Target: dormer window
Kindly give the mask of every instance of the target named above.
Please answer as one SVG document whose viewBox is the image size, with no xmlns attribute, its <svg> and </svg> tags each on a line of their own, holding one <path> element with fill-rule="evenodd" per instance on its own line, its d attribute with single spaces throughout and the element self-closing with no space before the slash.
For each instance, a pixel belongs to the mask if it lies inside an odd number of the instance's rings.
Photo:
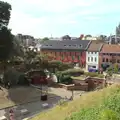
<svg viewBox="0 0 120 120">
<path fill-rule="evenodd" d="M 78 45 L 73 45 L 75 47 Z"/>
<path fill-rule="evenodd" d="M 78 46 L 82 47 L 82 45 L 80 45 Z"/>
</svg>

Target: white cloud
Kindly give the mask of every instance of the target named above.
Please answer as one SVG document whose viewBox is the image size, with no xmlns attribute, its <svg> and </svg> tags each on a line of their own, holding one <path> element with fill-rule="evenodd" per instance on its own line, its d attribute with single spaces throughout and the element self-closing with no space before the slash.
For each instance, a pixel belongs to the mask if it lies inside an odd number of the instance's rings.
<svg viewBox="0 0 120 120">
<path fill-rule="evenodd" d="M 12 14 L 9 26 L 13 31 L 13 33 L 17 33 L 30 34 L 39 37 L 40 35 L 44 35 L 46 36 L 51 33 L 49 32 L 54 32 L 58 30 L 59 28 L 59 27 L 63 26 L 63 30 L 64 28 L 66 26 L 77 26 L 81 24 L 83 19 L 83 21 L 86 20 L 91 22 L 92 20 L 96 20 L 100 19 L 100 16 L 98 15 L 106 14 L 115 11 L 119 10 L 119 4 L 108 0 L 105 1 L 101 0 L 6 0 L 8 3 L 9 1 L 11 5 L 12 4 L 13 11 L 12 9 Z M 61 32 L 62 30 L 59 30 Z"/>
</svg>

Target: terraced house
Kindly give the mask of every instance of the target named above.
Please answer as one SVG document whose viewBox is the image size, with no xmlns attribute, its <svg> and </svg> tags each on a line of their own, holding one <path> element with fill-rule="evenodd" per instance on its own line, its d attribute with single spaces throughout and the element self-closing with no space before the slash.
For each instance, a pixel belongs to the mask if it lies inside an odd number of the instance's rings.
<svg viewBox="0 0 120 120">
<path fill-rule="evenodd" d="M 79 63 L 80 67 L 85 67 L 86 65 L 86 51 L 91 42 L 92 41 L 86 40 L 74 39 L 76 40 L 66 40 L 58 41 L 54 40 L 56 41 L 50 40 L 48 41 L 43 44 L 42 44 L 41 48 L 41 52 L 49 56 L 52 56 L 52 60 L 57 60 L 68 63 L 68 62 L 73 63 Z"/>
<path fill-rule="evenodd" d="M 86 70 L 90 71 L 94 71 L 94 72 L 99 70 L 99 54 L 102 48 L 103 45 L 104 44 L 97 41 L 92 41 L 88 48 L 86 52 Z"/>
<path fill-rule="evenodd" d="M 120 45 L 115 45 L 111 44 L 111 45 L 108 44 L 104 44 L 101 50 L 100 54 L 99 58 L 100 56 L 99 61 L 100 59 L 99 63 L 100 67 L 104 69 L 105 71 L 106 69 L 107 68 L 111 65 L 115 63 L 117 63 L 119 66 L 120 68 Z"/>
</svg>

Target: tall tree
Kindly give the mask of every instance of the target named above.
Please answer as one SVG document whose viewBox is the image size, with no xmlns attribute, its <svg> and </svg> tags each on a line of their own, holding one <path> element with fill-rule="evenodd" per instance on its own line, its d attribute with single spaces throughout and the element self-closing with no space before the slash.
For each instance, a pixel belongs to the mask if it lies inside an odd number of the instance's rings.
<svg viewBox="0 0 120 120">
<path fill-rule="evenodd" d="M 11 10 L 12 9 L 10 4 L 6 2 L 0 1 L 0 28 L 4 26 L 7 26 L 9 22 L 10 18 L 10 14 Z"/>
<path fill-rule="evenodd" d="M 85 35 L 85 38 L 90 37 L 92 37 L 92 35 L 88 34 L 89 35 Z"/>
<path fill-rule="evenodd" d="M 0 60 L 3 60 L 4 61 L 8 59 L 12 50 L 13 46 L 13 35 L 11 34 L 11 30 L 7 28 L 7 26 L 9 22 L 10 18 L 11 6 L 9 3 L 0 1 Z"/>
<path fill-rule="evenodd" d="M 49 38 L 47 37 L 45 37 L 40 41 L 44 42 L 49 40 Z"/>
</svg>

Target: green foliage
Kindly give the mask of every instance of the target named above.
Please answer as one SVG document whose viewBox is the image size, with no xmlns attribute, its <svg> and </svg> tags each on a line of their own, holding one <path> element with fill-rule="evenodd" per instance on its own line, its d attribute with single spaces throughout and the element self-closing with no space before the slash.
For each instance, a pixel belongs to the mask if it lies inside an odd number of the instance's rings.
<svg viewBox="0 0 120 120">
<path fill-rule="evenodd" d="M 112 76 L 113 72 L 113 67 L 111 65 L 108 69 L 107 67 L 107 74 L 110 76 Z"/>
<path fill-rule="evenodd" d="M 9 56 L 12 51 L 13 47 L 13 35 L 12 35 L 10 30 L 8 29 L 6 28 L 8 27 L 2 27 L 0 30 L 0 60 L 6 60 L 11 56 Z"/>
<path fill-rule="evenodd" d="M 0 28 L 4 26 L 7 26 L 9 22 L 10 18 L 11 6 L 10 4 L 6 2 L 0 1 Z"/>
<path fill-rule="evenodd" d="M 102 98 L 100 103 L 92 106 L 92 107 L 89 108 L 85 108 L 76 113 L 72 114 L 72 115 L 70 118 L 66 118 L 66 120 L 120 120 L 120 113 L 119 115 L 120 109 L 120 89 L 118 86 L 116 89 L 111 91 L 111 94 L 106 97 L 102 96 L 104 97 Z M 97 99 L 96 97 L 95 99 Z"/>
<path fill-rule="evenodd" d="M 118 73 L 119 69 L 119 68 L 118 64 L 114 64 L 114 73 Z"/>
<path fill-rule="evenodd" d="M 48 41 L 50 39 L 48 37 L 44 37 L 41 41 L 42 43 Z"/>
<path fill-rule="evenodd" d="M 59 82 L 62 83 L 67 84 L 71 84 L 73 79 L 68 75 L 61 75 L 59 79 Z"/>
<path fill-rule="evenodd" d="M 53 60 L 54 61 L 50 61 L 48 62 L 49 66 L 48 64 L 49 68 L 52 68 L 54 73 L 55 72 L 57 71 L 55 70 L 60 71 L 61 71 L 72 68 L 73 67 L 72 64 L 67 63 L 63 63 L 59 61 Z"/>
<path fill-rule="evenodd" d="M 84 71 L 80 69 L 70 69 L 60 72 L 64 75 L 76 76 L 80 76 L 80 75 L 84 74 Z"/>
<path fill-rule="evenodd" d="M 13 35 L 11 34 L 11 30 L 8 29 L 7 26 L 9 22 L 10 19 L 11 5 L 6 2 L 0 1 L 0 60 L 4 61 L 8 59 L 13 47 Z"/>
<path fill-rule="evenodd" d="M 117 113 L 111 110 L 105 110 L 101 112 L 100 116 L 100 120 L 119 120 L 118 115 Z"/>
<path fill-rule="evenodd" d="M 103 78 L 105 76 L 103 74 L 99 74 L 94 72 L 85 72 L 84 74 L 87 76 L 92 77 L 96 77 Z"/>
</svg>

